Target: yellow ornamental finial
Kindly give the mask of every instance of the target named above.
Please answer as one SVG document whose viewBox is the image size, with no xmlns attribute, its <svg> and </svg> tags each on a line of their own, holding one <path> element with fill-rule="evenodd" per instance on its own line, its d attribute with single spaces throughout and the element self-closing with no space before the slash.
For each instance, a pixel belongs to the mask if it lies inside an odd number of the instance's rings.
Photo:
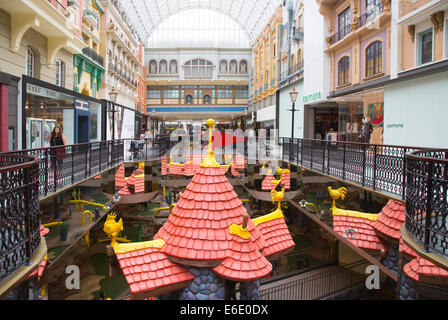
<svg viewBox="0 0 448 320">
<path fill-rule="evenodd" d="M 216 122 L 212 119 L 208 119 L 206 123 L 209 128 L 209 143 L 206 157 L 205 157 L 203 163 L 202 161 L 201 167 L 210 168 L 219 168 L 220 166 L 217 162 L 214 156 L 214 152 L 212 144 L 213 140 L 213 128 Z"/>
</svg>

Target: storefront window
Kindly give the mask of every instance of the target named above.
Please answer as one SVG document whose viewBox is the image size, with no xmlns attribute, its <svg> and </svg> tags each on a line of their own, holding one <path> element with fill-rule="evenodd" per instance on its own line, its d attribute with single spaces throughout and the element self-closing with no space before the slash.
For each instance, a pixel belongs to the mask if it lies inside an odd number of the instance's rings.
<svg viewBox="0 0 448 320">
<path fill-rule="evenodd" d="M 26 126 L 26 148 L 41 148 L 50 146 L 50 136 L 52 131 L 57 124 L 62 127 L 67 139 L 67 143 L 69 143 L 69 137 L 73 137 L 73 133 L 70 128 L 65 128 L 66 125 L 73 121 L 74 97 L 69 95 L 64 94 L 48 89 L 36 86 L 31 84 L 27 84 L 26 102 L 25 106 Z"/>
<path fill-rule="evenodd" d="M 339 132 L 341 136 L 340 140 L 352 142 L 357 142 L 361 140 L 359 138 L 362 125 L 363 111 L 363 106 L 362 102 L 359 104 L 347 104 L 345 105 L 341 104 L 339 108 Z"/>
<path fill-rule="evenodd" d="M 101 104 L 92 102 L 90 104 L 90 142 L 101 141 Z"/>
</svg>

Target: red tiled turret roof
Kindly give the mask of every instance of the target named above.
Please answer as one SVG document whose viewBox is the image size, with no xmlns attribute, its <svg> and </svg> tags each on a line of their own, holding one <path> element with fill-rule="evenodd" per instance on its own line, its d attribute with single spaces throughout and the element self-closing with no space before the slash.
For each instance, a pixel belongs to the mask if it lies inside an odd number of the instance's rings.
<svg viewBox="0 0 448 320">
<path fill-rule="evenodd" d="M 139 249 L 121 253 L 116 250 L 116 256 L 122 271 L 130 288 L 130 292 L 134 295 L 144 293 L 147 295 L 159 295 L 176 289 L 180 289 L 188 286 L 194 278 L 184 267 L 170 262 L 164 254 L 156 247 L 147 246 L 146 248 Z"/>
<path fill-rule="evenodd" d="M 232 164 L 234 168 L 240 170 L 244 170 L 246 165 L 247 159 L 246 159 L 242 156 L 238 154 L 235 154 L 233 158 L 233 160 Z"/>
<path fill-rule="evenodd" d="M 286 171 L 288 172 L 282 173 L 281 178 L 281 183 L 286 190 L 289 190 L 290 188 L 290 183 L 291 175 L 290 171 Z"/>
<path fill-rule="evenodd" d="M 243 238 L 238 235 L 233 235 L 232 244 L 228 250 L 227 257 L 218 267 L 211 269 L 216 273 L 227 279 L 237 281 L 250 281 L 262 278 L 268 275 L 272 271 L 272 266 L 269 262 L 260 252 L 252 238 L 246 239 Z"/>
<path fill-rule="evenodd" d="M 428 277 L 439 277 L 448 278 L 448 271 L 445 270 L 437 266 L 431 262 L 419 256 L 404 266 L 403 270 L 408 276 L 418 282 L 421 274 Z"/>
<path fill-rule="evenodd" d="M 233 176 L 237 177 L 241 177 L 242 175 L 241 173 L 234 168 L 234 166 L 231 166 L 231 172 Z"/>
<path fill-rule="evenodd" d="M 121 188 L 125 186 L 125 168 L 123 163 L 118 169 L 115 175 L 115 187 L 117 188 Z"/>
<path fill-rule="evenodd" d="M 254 223 L 263 235 L 263 239 L 266 244 L 262 254 L 270 259 L 275 259 L 279 256 L 291 250 L 295 245 L 285 221 L 282 212 L 279 207 L 277 210 L 267 215 L 254 219 Z"/>
<path fill-rule="evenodd" d="M 262 190 L 265 191 L 270 191 L 274 190 L 277 186 L 278 184 L 273 183 L 272 181 L 276 180 L 271 171 L 269 171 L 262 183 Z"/>
<path fill-rule="evenodd" d="M 416 258 L 418 255 L 410 248 L 404 242 L 402 237 L 400 237 L 399 251 L 402 252 L 406 253 L 408 255 Z"/>
<path fill-rule="evenodd" d="M 376 233 L 373 227 L 374 221 L 367 219 L 360 215 L 341 215 L 335 214 L 334 209 L 333 210 L 333 229 L 358 247 L 364 249 L 378 251 L 387 251 L 387 249 Z M 347 210 L 342 210 L 340 211 L 351 212 Z"/>
<path fill-rule="evenodd" d="M 172 175 L 183 175 L 184 164 L 171 163 L 169 165 L 169 174 Z"/>
<path fill-rule="evenodd" d="M 164 176 L 168 174 L 167 155 L 166 157 L 165 155 L 162 159 L 161 168 L 161 175 Z"/>
<path fill-rule="evenodd" d="M 118 192 L 119 195 L 130 195 L 132 194 L 130 190 L 129 191 L 128 186 L 126 183 L 123 188 L 120 190 Z"/>
<path fill-rule="evenodd" d="M 405 204 L 394 200 L 390 200 L 378 216 L 378 220 L 373 223 L 373 227 L 378 231 L 393 238 L 397 239 L 397 240 L 401 238 L 401 234 L 400 229 L 403 224 L 405 220 Z"/>
</svg>

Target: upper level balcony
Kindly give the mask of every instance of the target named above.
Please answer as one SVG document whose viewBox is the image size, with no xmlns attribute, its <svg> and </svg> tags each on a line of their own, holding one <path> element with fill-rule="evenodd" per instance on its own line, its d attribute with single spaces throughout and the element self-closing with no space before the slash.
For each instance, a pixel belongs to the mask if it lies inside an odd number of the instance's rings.
<svg viewBox="0 0 448 320">
<path fill-rule="evenodd" d="M 296 30 L 295 28 L 292 36 L 292 39 L 296 41 L 303 41 L 304 39 L 304 33 L 303 28 L 297 28 Z"/>
<path fill-rule="evenodd" d="M 326 39 L 327 41 L 328 48 L 334 49 L 338 49 L 340 43 L 348 43 L 354 40 L 354 35 L 360 36 L 369 32 L 372 30 L 383 30 L 390 20 L 391 15 L 390 10 L 386 11 L 384 5 L 380 1 L 378 5 L 374 5 L 370 7 L 362 14 L 360 16 L 354 17 L 352 23 L 341 27 L 334 33 Z"/>
<path fill-rule="evenodd" d="M 90 58 L 102 66 L 104 65 L 104 59 L 92 49 L 89 47 L 85 47 L 84 49 L 83 47 L 82 53 Z"/>
<path fill-rule="evenodd" d="M 0 7 L 11 15 L 11 51 L 15 52 L 19 51 L 22 39 L 28 29 L 33 28 L 47 38 L 47 64 L 51 65 L 55 64 L 57 54 L 62 47 L 73 54 L 80 54 L 85 45 L 80 38 L 81 26 L 77 25 L 73 18 L 74 10 L 78 10 L 78 8 L 69 7 L 63 4 L 62 0 L 19 0 L 15 1 L 7 0 L 0 0 Z"/>
</svg>

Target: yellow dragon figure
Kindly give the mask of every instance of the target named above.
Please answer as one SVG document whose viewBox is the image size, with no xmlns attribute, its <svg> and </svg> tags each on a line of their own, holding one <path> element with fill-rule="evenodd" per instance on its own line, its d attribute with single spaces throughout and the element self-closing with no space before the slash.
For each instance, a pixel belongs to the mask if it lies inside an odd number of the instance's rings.
<svg viewBox="0 0 448 320">
<path fill-rule="evenodd" d="M 332 187 L 328 187 L 328 191 L 333 201 L 332 206 L 332 208 L 336 208 L 335 201 L 340 198 L 341 198 L 343 201 L 345 197 L 347 192 L 347 188 L 343 187 L 340 188 L 336 190 L 333 190 Z"/>
<path fill-rule="evenodd" d="M 117 215 L 114 213 L 112 213 L 107 216 L 107 218 L 103 228 L 104 232 L 111 238 L 111 244 L 112 246 L 116 246 L 118 244 L 116 240 L 117 240 L 118 235 L 122 230 L 123 232 L 123 222 L 121 218 L 117 223 L 116 220 Z"/>
</svg>

